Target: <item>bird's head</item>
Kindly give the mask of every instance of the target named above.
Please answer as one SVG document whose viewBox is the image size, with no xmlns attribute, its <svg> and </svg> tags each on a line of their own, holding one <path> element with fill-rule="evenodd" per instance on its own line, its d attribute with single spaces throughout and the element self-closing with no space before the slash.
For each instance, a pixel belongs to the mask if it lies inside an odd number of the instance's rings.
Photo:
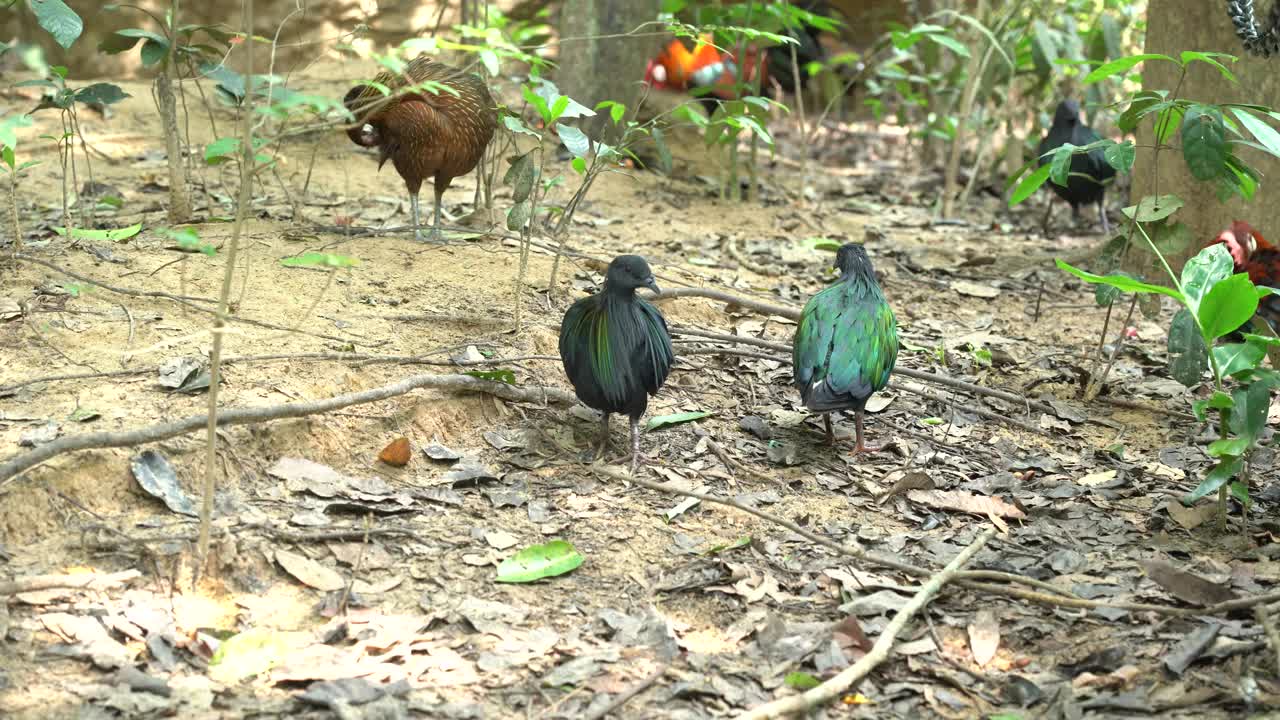
<svg viewBox="0 0 1280 720">
<path fill-rule="evenodd" d="M 859 243 L 847 243 L 838 249 L 835 263 L 835 267 L 841 272 L 842 277 L 846 279 L 861 276 L 867 276 L 874 279 L 874 274 L 871 263 L 863 245 Z"/>
<path fill-rule="evenodd" d="M 1053 125 L 1058 127 L 1075 125 L 1080 121 L 1080 107 L 1078 102 L 1073 99 L 1066 99 L 1059 103 L 1055 111 L 1053 119 Z"/>
<path fill-rule="evenodd" d="M 607 272 L 605 289 L 624 294 L 632 294 L 637 288 L 646 287 L 657 293 L 659 290 L 652 272 L 646 260 L 642 257 L 634 255 L 624 255 L 616 257 L 610 264 Z"/>
<path fill-rule="evenodd" d="M 1235 220 L 1228 229 L 1223 230 L 1210 244 L 1217 243 L 1222 243 L 1230 253 L 1237 269 L 1243 267 L 1260 247 L 1269 249 L 1271 245 L 1246 222 L 1241 220 Z"/>
<path fill-rule="evenodd" d="M 361 112 L 357 112 L 357 108 L 364 111 L 366 103 L 360 102 L 360 98 L 366 88 L 364 85 L 358 85 L 351 88 L 345 96 L 343 102 L 344 106 L 356 119 L 356 123 L 345 128 L 349 138 L 356 144 L 363 147 L 375 147 L 381 143 L 381 137 L 377 130 L 370 124 L 361 122 Z"/>
</svg>

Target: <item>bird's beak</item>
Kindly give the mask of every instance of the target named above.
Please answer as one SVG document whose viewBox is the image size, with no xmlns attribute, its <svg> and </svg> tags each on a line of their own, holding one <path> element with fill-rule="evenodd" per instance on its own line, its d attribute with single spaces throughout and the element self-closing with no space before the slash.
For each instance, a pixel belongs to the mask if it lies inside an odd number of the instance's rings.
<svg viewBox="0 0 1280 720">
<path fill-rule="evenodd" d="M 661 293 L 655 279 L 651 274 L 645 281 L 644 286 L 650 289 L 656 294 Z"/>
</svg>

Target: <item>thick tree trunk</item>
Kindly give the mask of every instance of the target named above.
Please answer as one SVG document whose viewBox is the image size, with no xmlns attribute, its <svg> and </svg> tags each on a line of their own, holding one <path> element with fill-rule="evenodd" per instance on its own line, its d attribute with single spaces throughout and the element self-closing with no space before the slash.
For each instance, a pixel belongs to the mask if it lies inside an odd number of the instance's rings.
<svg viewBox="0 0 1280 720">
<path fill-rule="evenodd" d="M 560 13 L 559 31 L 561 36 L 556 81 L 561 92 L 588 107 L 606 99 L 622 102 L 633 108 L 641 93 L 645 68 L 649 58 L 657 54 L 662 45 L 661 39 L 649 33 L 659 29 L 656 25 L 641 28 L 642 24 L 656 20 L 659 9 L 659 0 L 564 0 Z M 639 37 L 605 37 L 633 32 L 638 30 Z M 587 123 L 583 129 L 589 130 L 600 125 Z"/>
<path fill-rule="evenodd" d="M 1205 63 L 1192 63 L 1177 92 L 1179 97 L 1211 103 L 1235 102 L 1261 104 L 1280 108 L 1280 59 L 1247 56 L 1226 13 L 1225 3 L 1178 0 L 1150 0 L 1147 11 L 1148 20 L 1145 53 L 1163 53 L 1176 58 L 1185 50 L 1223 52 L 1242 58 L 1234 64 L 1226 63 L 1239 80 L 1239 85 L 1228 83 L 1217 70 Z M 1280 206 L 1280 161 L 1248 148 L 1237 148 L 1237 153 L 1264 176 L 1255 197 L 1247 203 L 1237 197 L 1225 203 L 1218 202 L 1213 182 L 1197 182 L 1189 173 L 1179 151 L 1162 151 L 1153 173 L 1153 153 L 1145 148 L 1138 151 L 1133 173 L 1132 202 L 1148 195 L 1173 193 L 1186 203 L 1174 217 L 1190 227 L 1193 240 L 1190 255 L 1235 219 L 1249 220 L 1265 238 L 1280 232 L 1273 209 Z M 1145 89 L 1173 91 L 1178 85 L 1180 69 L 1171 62 L 1146 62 L 1141 68 Z M 1144 119 L 1138 131 L 1138 145 L 1150 147 L 1153 143 L 1153 123 Z M 1257 5 L 1258 13 L 1263 14 L 1262 4 Z"/>
</svg>

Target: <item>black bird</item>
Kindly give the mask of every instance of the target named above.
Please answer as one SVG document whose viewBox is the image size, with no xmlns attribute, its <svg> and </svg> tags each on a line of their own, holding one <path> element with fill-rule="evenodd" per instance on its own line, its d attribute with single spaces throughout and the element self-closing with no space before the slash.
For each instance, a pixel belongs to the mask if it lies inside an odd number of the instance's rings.
<svg viewBox="0 0 1280 720">
<path fill-rule="evenodd" d="M 640 457 L 639 420 L 646 410 L 649 395 L 656 395 L 669 373 L 675 357 L 665 319 L 654 306 L 634 294 L 642 286 L 658 292 L 653 273 L 643 257 L 622 254 L 610 263 L 603 288 L 596 294 L 576 301 L 566 312 L 560 329 L 559 348 L 565 370 L 578 398 L 586 405 L 603 413 L 599 451 L 602 457 L 609 444 L 609 416 L 613 413 L 626 413 L 630 419 L 632 459 L 631 472 L 635 474 Z"/>
<path fill-rule="evenodd" d="M 1104 233 L 1110 235 L 1109 225 L 1106 214 L 1104 196 L 1107 185 L 1116 174 L 1116 170 L 1107 162 L 1102 149 L 1094 149 L 1086 153 L 1077 153 L 1072 156 L 1067 185 L 1063 187 L 1051 181 L 1047 183 L 1059 197 L 1067 201 L 1072 207 L 1073 223 L 1078 219 L 1079 206 L 1097 202 Z M 1038 166 L 1052 161 L 1052 151 L 1068 143 L 1081 148 L 1102 138 L 1080 120 L 1080 105 L 1074 100 L 1069 99 L 1061 102 L 1056 108 L 1052 125 L 1038 147 L 1039 155 Z M 1046 231 L 1052 206 L 1051 200 L 1044 224 Z"/>
</svg>

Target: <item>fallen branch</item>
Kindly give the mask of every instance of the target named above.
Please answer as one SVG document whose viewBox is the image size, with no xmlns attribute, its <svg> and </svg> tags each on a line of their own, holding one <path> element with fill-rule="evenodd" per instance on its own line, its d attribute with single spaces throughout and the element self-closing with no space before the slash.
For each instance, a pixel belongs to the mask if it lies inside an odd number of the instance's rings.
<svg viewBox="0 0 1280 720">
<path fill-rule="evenodd" d="M 0 582 L 0 597 L 21 593 L 63 588 L 80 589 L 100 589 L 126 583 L 140 577 L 140 571 L 133 569 L 109 574 L 93 573 L 62 575 L 39 575 Z"/>
<path fill-rule="evenodd" d="M 584 716 L 584 720 L 600 720 L 617 710 L 636 696 L 645 691 L 663 677 L 669 669 L 669 665 L 663 665 L 650 675 L 620 693 L 615 699 L 605 706 Z"/>
<path fill-rule="evenodd" d="M 776 305 L 760 300 L 733 295 L 720 291 L 703 288 L 677 288 L 663 291 L 655 295 L 651 299 L 657 301 L 686 297 L 696 297 L 709 299 L 728 304 L 739 306 L 768 315 L 775 315 L 795 321 L 800 318 L 800 310 L 792 307 Z"/>
<path fill-rule="evenodd" d="M 259 407 L 229 409 L 219 413 L 218 426 L 255 423 L 320 414 L 354 405 L 370 403 L 406 394 L 414 390 L 426 388 L 459 391 L 483 392 L 511 402 L 547 403 L 568 403 L 577 401 L 572 393 L 555 388 L 522 388 L 465 375 L 445 375 L 431 374 L 413 376 L 402 381 L 363 391 L 345 394 L 319 400 Z M 134 446 L 163 440 L 201 429 L 207 421 L 207 416 L 202 414 L 175 421 L 127 431 L 88 433 L 63 437 L 12 458 L 0 464 L 0 488 L 18 475 L 58 455 L 79 450 Z"/>
<path fill-rule="evenodd" d="M 827 680 L 801 694 L 778 699 L 757 707 L 738 716 L 739 720 L 758 720 L 803 713 L 820 706 L 839 696 L 864 678 L 876 667 L 887 659 L 898 636 L 911 618 L 919 612 L 940 590 L 944 585 L 955 578 L 960 570 L 990 539 L 996 532 L 996 528 L 989 528 L 957 556 L 940 572 L 932 577 L 895 615 L 891 622 L 884 628 L 871 650 L 854 664 Z"/>
</svg>

